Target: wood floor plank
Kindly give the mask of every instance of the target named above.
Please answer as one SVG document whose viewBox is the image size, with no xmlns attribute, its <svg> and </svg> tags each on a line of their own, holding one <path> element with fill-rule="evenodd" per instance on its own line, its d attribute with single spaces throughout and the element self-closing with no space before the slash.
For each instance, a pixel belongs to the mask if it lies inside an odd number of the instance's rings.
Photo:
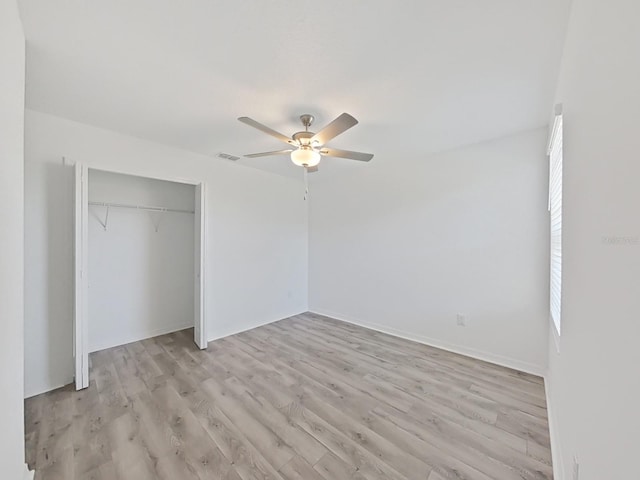
<svg viewBox="0 0 640 480">
<path fill-rule="evenodd" d="M 74 469 L 73 448 L 70 444 L 54 458 L 49 462 L 42 466 L 38 462 L 36 468 L 35 480 L 64 480 L 73 479 L 75 476 Z"/>
<path fill-rule="evenodd" d="M 234 467 L 239 477 L 243 480 L 281 480 L 282 478 L 274 468 L 253 445 L 247 438 L 217 406 L 214 401 L 204 400 L 197 408 L 194 413 L 216 445 L 223 453 L 227 459 Z"/>
<path fill-rule="evenodd" d="M 74 475 L 79 478 L 97 467 L 110 463 L 112 460 L 110 441 L 106 432 L 101 430 L 83 439 L 78 438 L 74 439 L 73 445 L 74 449 Z"/>
<path fill-rule="evenodd" d="M 243 384 L 235 377 L 231 377 L 225 381 L 226 386 L 230 388 L 246 409 L 254 412 L 260 422 L 266 426 L 286 442 L 299 456 L 312 465 L 316 463 L 328 450 L 317 440 L 292 422 L 280 411 L 257 392 L 252 391 L 250 388 Z"/>
<path fill-rule="evenodd" d="M 392 480 L 408 480 L 406 477 L 349 437 L 347 433 L 342 431 L 308 409 L 298 402 L 294 402 L 286 408 L 288 416 L 308 432 L 315 435 L 331 452 L 330 456 L 325 455 L 314 467 L 321 463 L 326 462 L 330 458 L 340 458 L 340 463 L 346 466 L 351 473 L 357 472 L 366 478 Z"/>
<path fill-rule="evenodd" d="M 286 480 L 326 480 L 315 469 L 300 456 L 296 456 L 279 470 L 281 474 Z"/>
<path fill-rule="evenodd" d="M 540 378 L 318 315 L 306 313 L 210 343 L 206 352 L 195 347 L 192 328 L 90 354 L 90 388 L 76 393 L 72 385 L 25 401 L 25 457 L 39 480 L 177 480 L 348 480 L 552 480 L 549 432 L 544 386 Z"/>
<path fill-rule="evenodd" d="M 341 461 L 341 459 L 331 453 L 327 453 L 314 467 L 314 469 L 319 472 L 322 477 L 327 480 L 338 479 L 363 480 L 372 480 L 377 477 L 367 477 L 357 470 Z"/>
<path fill-rule="evenodd" d="M 77 475 L 74 477 L 78 480 L 112 480 L 118 478 L 115 467 L 112 461 L 107 463 L 99 466 L 79 476 Z"/>
<path fill-rule="evenodd" d="M 375 409 L 367 419 L 373 424 L 382 419 L 397 427 L 389 430 L 391 435 L 397 436 L 401 431 L 409 433 L 429 445 L 423 445 L 424 451 L 434 448 L 440 452 L 440 456 L 447 458 L 454 458 L 475 469 L 496 480 L 525 478 L 530 479 L 550 479 L 551 472 L 547 465 L 523 455 L 515 450 L 507 448 L 487 438 L 468 431 L 452 422 L 440 419 L 417 423 L 415 417 L 409 416 L 400 412 L 388 410 L 384 412 Z M 407 450 L 414 447 L 407 439 Z M 440 474 L 448 465 L 441 465 Z M 406 435 L 402 435 L 399 441 L 406 440 Z"/>
<path fill-rule="evenodd" d="M 168 422 L 180 445 L 179 449 L 174 449 L 174 453 L 181 458 L 191 472 L 195 473 L 197 478 L 229 478 L 235 474 L 231 464 L 214 443 L 212 444 L 211 439 L 191 410 L 186 409 L 180 412 L 175 412 L 168 418 Z"/>
<path fill-rule="evenodd" d="M 429 395 L 445 404 L 449 404 L 452 398 L 456 398 L 456 404 L 462 408 L 467 407 L 471 404 L 470 412 L 490 422 L 495 422 L 497 418 L 497 403 L 492 400 L 480 397 L 467 389 L 462 390 L 455 387 L 450 384 L 431 378 L 432 370 L 426 374 L 415 369 L 408 365 L 402 365 L 402 375 L 398 374 L 395 367 L 390 367 L 382 365 L 372 365 L 367 368 L 380 368 L 385 372 L 382 376 L 385 380 L 389 381 L 390 377 L 404 377 L 413 381 L 413 388 L 419 390 L 420 395 Z M 280 348 L 286 348 L 281 340 L 275 338 L 273 341 L 280 344 Z M 301 347 L 299 351 L 307 351 L 311 346 Z M 342 356 L 352 355 L 354 352 L 342 352 Z M 368 362 L 365 358 L 360 357 L 357 361 L 364 362 Z M 400 382 L 395 382 L 402 384 L 402 379 Z"/>
<path fill-rule="evenodd" d="M 539 396 L 544 398 L 544 389 L 539 388 L 544 384 L 541 378 L 511 369 L 503 367 L 497 367 L 493 364 L 425 345 L 381 333 L 315 314 L 307 313 L 281 321 L 288 322 L 289 321 L 314 325 L 314 322 L 321 322 L 320 327 L 333 334 L 345 338 L 359 338 L 370 339 L 381 348 L 382 352 L 396 349 L 401 352 L 413 352 L 416 358 L 426 361 L 431 359 L 438 360 L 441 367 L 469 373 L 476 377 L 480 375 L 483 379 L 492 378 L 500 378 L 500 385 L 511 385 L 520 390 L 525 389 Z M 323 327 L 322 324 L 327 324 L 331 326 Z"/>
<path fill-rule="evenodd" d="M 358 418 L 353 418 L 343 413 L 339 408 L 318 400 L 312 396 L 303 399 L 303 405 L 340 431 L 364 449 L 368 451 L 409 479 L 426 479 L 434 466 L 426 463 L 423 455 L 413 455 L 413 451 L 407 451 L 405 446 L 392 441 L 388 437 L 387 432 L 373 430 Z"/>
<path fill-rule="evenodd" d="M 243 408 L 239 400 L 228 387 L 211 378 L 202 383 L 202 387 L 212 400 L 213 398 L 223 411 L 246 436 L 253 445 L 271 464 L 277 470 L 292 459 L 297 454 L 286 442 L 258 420 L 251 412 Z"/>
</svg>

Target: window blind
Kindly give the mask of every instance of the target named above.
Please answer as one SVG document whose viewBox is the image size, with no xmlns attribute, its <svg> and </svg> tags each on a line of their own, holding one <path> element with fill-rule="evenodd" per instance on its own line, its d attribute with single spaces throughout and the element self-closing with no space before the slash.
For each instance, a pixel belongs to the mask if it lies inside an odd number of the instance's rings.
<svg viewBox="0 0 640 480">
<path fill-rule="evenodd" d="M 559 114 L 555 120 L 549 150 L 549 201 L 550 223 L 550 314 L 559 335 L 561 331 L 561 305 L 562 283 L 562 183 L 563 161 L 563 117 Z"/>
</svg>

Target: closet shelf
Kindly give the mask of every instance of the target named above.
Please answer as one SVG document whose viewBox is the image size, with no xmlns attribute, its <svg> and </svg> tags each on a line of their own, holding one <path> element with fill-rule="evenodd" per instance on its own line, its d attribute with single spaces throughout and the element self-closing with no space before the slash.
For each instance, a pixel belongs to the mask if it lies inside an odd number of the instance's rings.
<svg viewBox="0 0 640 480">
<path fill-rule="evenodd" d="M 147 206 L 124 204 L 115 203 L 99 202 L 95 202 L 91 201 L 87 203 L 91 206 L 99 206 L 113 208 L 121 208 L 134 209 L 153 212 L 164 212 L 187 213 L 192 214 L 196 213 L 193 210 L 177 209 L 153 206 Z"/>
<path fill-rule="evenodd" d="M 106 208 L 105 218 L 104 221 L 96 215 L 94 216 L 102 226 L 105 231 L 107 231 L 109 216 L 109 212 L 111 208 L 118 208 L 131 209 L 149 212 L 150 219 L 156 232 L 158 232 L 160 224 L 164 215 L 153 215 L 154 213 L 161 214 L 168 212 L 194 214 L 194 210 L 177 209 L 161 207 L 136 205 L 115 203 L 102 202 L 88 201 L 89 206 L 98 206 Z M 154 217 L 160 217 L 155 219 Z"/>
</svg>

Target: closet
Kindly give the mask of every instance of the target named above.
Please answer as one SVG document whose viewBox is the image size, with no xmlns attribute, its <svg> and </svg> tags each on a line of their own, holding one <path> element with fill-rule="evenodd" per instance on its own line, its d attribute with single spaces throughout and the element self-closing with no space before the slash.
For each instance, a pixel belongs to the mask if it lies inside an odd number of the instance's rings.
<svg viewBox="0 0 640 480">
<path fill-rule="evenodd" d="M 156 179 L 80 167 L 76 171 L 76 218 L 76 281 L 75 345 L 76 349 L 76 387 L 84 389 L 88 384 L 88 353 L 184 329 L 195 327 L 196 343 L 204 349 L 202 316 L 203 216 L 202 185 Z"/>
<path fill-rule="evenodd" d="M 93 170 L 89 170 L 89 198 L 88 263 L 89 279 L 88 300 L 89 352 L 124 344 L 194 326 L 194 201 L 195 197 L 194 186 Z"/>
</svg>

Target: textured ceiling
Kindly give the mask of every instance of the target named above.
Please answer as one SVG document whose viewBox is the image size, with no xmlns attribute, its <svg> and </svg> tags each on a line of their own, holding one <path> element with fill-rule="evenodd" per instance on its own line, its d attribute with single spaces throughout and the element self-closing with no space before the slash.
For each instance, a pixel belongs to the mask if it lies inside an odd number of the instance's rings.
<svg viewBox="0 0 640 480">
<path fill-rule="evenodd" d="M 21 0 L 21 8 L 28 44 L 27 81 L 27 107 L 215 157 L 218 152 L 241 154 L 279 149 L 284 145 L 235 119 L 247 115 L 288 135 L 302 128 L 297 117 L 304 112 L 316 115 L 316 131 L 344 111 L 353 114 L 361 123 L 330 143 L 333 147 L 375 153 L 374 161 L 394 162 L 546 125 L 551 109 L 570 0 L 426 0 L 408 1 L 282 0 L 278 1 L 142 0 L 76 1 L 67 0 Z M 286 175 L 302 175 L 285 156 L 239 161 L 244 164 Z M 317 177 L 367 166 L 346 160 L 324 159 Z"/>
</svg>

